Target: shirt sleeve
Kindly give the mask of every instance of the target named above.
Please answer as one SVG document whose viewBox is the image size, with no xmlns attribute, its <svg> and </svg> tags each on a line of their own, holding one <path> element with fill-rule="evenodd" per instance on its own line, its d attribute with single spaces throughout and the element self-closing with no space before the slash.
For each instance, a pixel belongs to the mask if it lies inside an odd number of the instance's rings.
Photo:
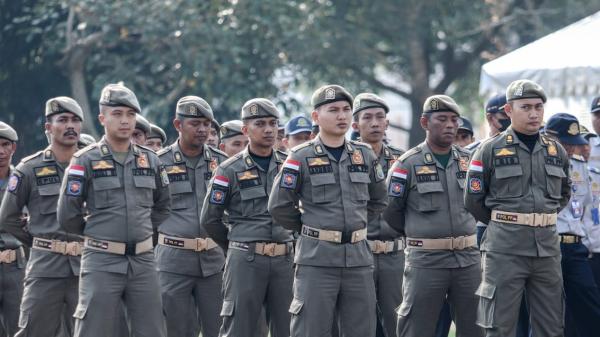
<svg viewBox="0 0 600 337">
<path fill-rule="evenodd" d="M 488 193 L 491 173 L 491 161 L 489 160 L 490 156 L 486 155 L 485 152 L 486 146 L 481 146 L 472 154 L 466 181 L 467 186 L 464 190 L 464 201 L 465 207 L 473 216 L 478 221 L 487 224 L 491 217 L 491 210 L 485 206 L 485 197 Z"/>
<path fill-rule="evenodd" d="M 405 215 L 406 201 L 408 196 L 411 176 L 410 169 L 405 164 L 398 160 L 397 159 L 389 170 L 385 184 L 387 187 L 387 192 L 388 204 L 383 214 L 383 216 L 390 226 L 402 235 L 405 235 Z"/>
<path fill-rule="evenodd" d="M 57 215 L 58 221 L 65 231 L 82 235 L 85 227 L 85 221 L 84 217 L 85 213 L 84 206 L 88 191 L 91 186 L 90 174 L 82 158 L 73 157 L 63 179 L 57 206 Z"/>
<path fill-rule="evenodd" d="M 223 168 L 219 166 L 211 178 L 201 212 L 200 219 L 201 224 L 211 238 L 225 250 L 227 250 L 228 242 L 227 236 L 229 231 L 223 221 L 223 215 L 231 200 L 231 185 L 232 181 Z"/>
<path fill-rule="evenodd" d="M 23 219 L 23 209 L 26 205 L 30 197 L 31 185 L 31 180 L 27 175 L 19 171 L 19 167 L 11 173 L 7 189 L 4 195 L 0 209 L 0 225 L 3 230 L 11 234 L 26 245 L 31 246 L 33 238 L 29 232 L 25 229 L 27 226 L 27 221 Z"/>
<path fill-rule="evenodd" d="M 303 184 L 302 175 L 302 162 L 298 158 L 297 153 L 291 153 L 284 163 L 282 168 L 276 176 L 272 188 L 268 204 L 268 209 L 275 223 L 289 230 L 299 232 L 302 226 L 301 215 L 299 208 L 299 202 L 300 198 L 299 193 Z"/>
</svg>

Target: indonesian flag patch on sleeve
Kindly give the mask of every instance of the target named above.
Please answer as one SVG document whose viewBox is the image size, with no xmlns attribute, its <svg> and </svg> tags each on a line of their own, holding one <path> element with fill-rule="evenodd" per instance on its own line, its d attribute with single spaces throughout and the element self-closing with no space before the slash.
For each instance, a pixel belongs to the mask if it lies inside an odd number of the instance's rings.
<svg viewBox="0 0 600 337">
<path fill-rule="evenodd" d="M 300 165 L 302 164 L 298 161 L 291 159 L 287 159 L 284 164 L 283 167 L 291 170 L 298 171 L 300 170 Z"/>
<path fill-rule="evenodd" d="M 85 170 L 84 166 L 80 165 L 70 165 L 68 169 L 67 174 L 73 176 L 78 176 L 82 177 L 85 176 Z"/>
<path fill-rule="evenodd" d="M 406 180 L 407 178 L 408 170 L 401 168 L 398 167 L 394 168 L 392 173 L 392 177 Z"/>
<path fill-rule="evenodd" d="M 224 176 L 219 175 L 214 177 L 213 183 L 211 188 L 209 202 L 216 205 L 224 205 L 228 191 L 229 183 L 229 179 Z"/>
<path fill-rule="evenodd" d="M 481 161 L 477 160 L 472 160 L 470 164 L 469 169 L 470 171 L 479 172 L 483 172 L 483 164 Z"/>
</svg>

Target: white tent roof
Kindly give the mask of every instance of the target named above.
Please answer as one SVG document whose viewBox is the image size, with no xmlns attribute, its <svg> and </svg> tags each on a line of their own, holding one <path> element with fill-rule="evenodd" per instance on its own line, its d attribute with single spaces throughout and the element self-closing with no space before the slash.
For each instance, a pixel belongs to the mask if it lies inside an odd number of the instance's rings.
<svg viewBox="0 0 600 337">
<path fill-rule="evenodd" d="M 589 124 L 588 115 L 582 113 L 589 110 L 589 105 L 594 96 L 600 95 L 600 45 L 597 41 L 600 31 L 600 12 L 592 15 L 483 65 L 480 78 L 480 95 L 487 97 L 503 91 L 513 81 L 519 79 L 530 79 L 540 84 L 545 90 L 549 98 L 547 108 L 551 113 L 560 111 L 572 113 L 583 118 L 583 124 Z"/>
</svg>

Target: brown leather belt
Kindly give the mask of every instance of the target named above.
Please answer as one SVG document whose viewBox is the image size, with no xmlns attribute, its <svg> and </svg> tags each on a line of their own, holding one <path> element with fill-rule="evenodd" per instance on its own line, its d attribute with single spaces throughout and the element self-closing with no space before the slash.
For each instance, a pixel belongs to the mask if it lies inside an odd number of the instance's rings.
<svg viewBox="0 0 600 337">
<path fill-rule="evenodd" d="M 84 247 L 92 250 L 110 253 L 120 255 L 126 255 L 133 256 L 141 254 L 149 251 L 153 249 L 152 237 L 148 237 L 148 238 L 140 242 L 133 244 L 124 243 L 120 242 L 115 242 L 106 240 L 102 240 L 86 237 L 84 240 Z"/>
<path fill-rule="evenodd" d="M 196 238 L 192 239 L 188 238 L 182 238 L 164 235 L 165 234 L 160 233 L 158 239 L 158 244 L 170 247 L 179 249 L 190 250 L 198 252 L 206 251 L 217 247 L 218 245 L 210 238 Z"/>
<path fill-rule="evenodd" d="M 53 240 L 34 237 L 32 248 L 51 252 L 64 255 L 75 256 L 80 256 L 82 252 L 82 246 L 81 242 L 76 241 L 66 242 L 68 241 Z"/>
</svg>

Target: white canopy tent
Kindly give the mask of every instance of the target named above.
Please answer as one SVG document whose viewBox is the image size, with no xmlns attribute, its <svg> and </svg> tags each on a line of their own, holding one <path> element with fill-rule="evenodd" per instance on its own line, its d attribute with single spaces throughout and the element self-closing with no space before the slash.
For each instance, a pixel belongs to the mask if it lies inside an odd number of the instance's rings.
<svg viewBox="0 0 600 337">
<path fill-rule="evenodd" d="M 595 96 L 600 95 L 600 44 L 597 39 L 600 34 L 600 12 L 592 15 L 483 65 L 480 78 L 480 94 L 487 98 L 499 92 L 504 92 L 506 87 L 513 81 L 519 79 L 530 79 L 540 84 L 546 91 L 548 98 L 548 102 L 546 106 L 546 119 L 556 112 L 566 112 L 576 115 L 583 125 L 591 126 L 589 113 L 591 101 Z"/>
</svg>

